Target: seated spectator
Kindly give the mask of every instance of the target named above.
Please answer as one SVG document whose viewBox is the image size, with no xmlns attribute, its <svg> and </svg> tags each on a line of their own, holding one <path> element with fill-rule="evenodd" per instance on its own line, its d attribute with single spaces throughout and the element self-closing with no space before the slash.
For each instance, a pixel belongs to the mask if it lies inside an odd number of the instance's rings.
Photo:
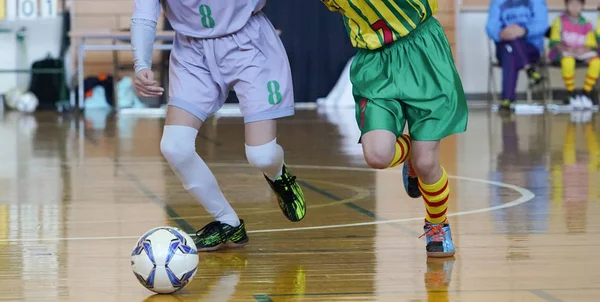
<svg viewBox="0 0 600 302">
<path fill-rule="evenodd" d="M 499 108 L 509 109 L 516 98 L 516 88 L 519 70 L 525 69 L 531 84 L 538 84 L 542 79 L 541 75 L 535 68 L 535 64 L 539 61 L 544 45 L 544 36 L 548 27 L 548 11 L 545 0 L 492 0 L 489 9 L 489 14 L 486 29 L 488 36 L 496 42 L 496 56 L 502 67 L 502 101 Z"/>
<path fill-rule="evenodd" d="M 584 6 L 585 0 L 565 0 L 566 11 L 554 20 L 550 30 L 550 45 L 551 49 L 549 55 L 550 60 L 561 64 L 562 74 L 566 88 L 569 94 L 569 103 L 574 109 L 588 108 L 592 108 L 591 92 L 600 73 L 600 60 L 597 53 L 597 43 L 593 25 L 581 15 Z M 575 94 L 575 85 L 574 81 L 576 61 L 588 63 L 588 69 L 583 88 L 583 94 L 579 95 Z"/>
</svg>

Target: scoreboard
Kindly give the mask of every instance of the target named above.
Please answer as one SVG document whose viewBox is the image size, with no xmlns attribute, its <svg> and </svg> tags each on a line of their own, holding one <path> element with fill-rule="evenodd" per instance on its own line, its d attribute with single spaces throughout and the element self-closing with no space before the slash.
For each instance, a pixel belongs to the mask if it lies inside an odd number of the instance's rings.
<svg viewBox="0 0 600 302">
<path fill-rule="evenodd" d="M 7 20 L 5 21 L 20 20 L 33 20 L 43 18 L 53 18 L 57 16 L 58 0 L 0 0 L 0 21 Z"/>
</svg>

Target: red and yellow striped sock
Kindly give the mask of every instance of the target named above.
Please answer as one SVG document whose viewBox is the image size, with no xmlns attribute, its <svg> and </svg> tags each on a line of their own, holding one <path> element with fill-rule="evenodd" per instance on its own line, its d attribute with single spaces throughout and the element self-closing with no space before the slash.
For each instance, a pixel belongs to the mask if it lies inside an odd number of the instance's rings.
<svg viewBox="0 0 600 302">
<path fill-rule="evenodd" d="M 575 85 L 574 80 L 576 63 L 575 58 L 571 57 L 562 57 L 561 60 L 561 68 L 562 74 L 565 84 L 566 90 L 569 92 L 573 92 L 575 89 Z"/>
<path fill-rule="evenodd" d="M 587 71 L 583 89 L 587 93 L 591 92 L 593 88 L 596 83 L 598 76 L 600 72 L 600 58 L 595 57 L 597 58 L 592 58 L 589 62 L 588 70 Z"/>
<path fill-rule="evenodd" d="M 448 184 L 448 180 L 446 172 L 442 166 L 442 175 L 436 183 L 432 184 L 423 184 L 419 178 L 419 187 L 423 197 L 426 209 L 426 216 L 425 220 L 433 224 L 443 223 L 446 219 L 447 203 L 449 197 L 450 189 Z"/>
<path fill-rule="evenodd" d="M 409 158 L 411 146 L 411 140 L 409 134 L 404 134 L 396 139 L 395 146 L 395 152 L 394 157 L 388 168 L 392 168 L 401 164 Z"/>
</svg>

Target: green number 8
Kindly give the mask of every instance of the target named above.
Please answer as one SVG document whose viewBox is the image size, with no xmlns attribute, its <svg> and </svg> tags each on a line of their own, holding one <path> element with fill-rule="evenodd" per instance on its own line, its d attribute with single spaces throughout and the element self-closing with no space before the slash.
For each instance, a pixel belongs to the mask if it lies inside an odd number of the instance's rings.
<svg viewBox="0 0 600 302">
<path fill-rule="evenodd" d="M 276 81 L 269 81 L 267 84 L 267 89 L 269 93 L 269 98 L 268 100 L 271 105 L 275 105 L 280 103 L 281 102 L 283 97 L 281 93 L 280 92 L 280 84 Z"/>
<path fill-rule="evenodd" d="M 206 28 L 214 28 L 215 26 L 215 21 L 212 17 L 212 12 L 209 6 L 207 5 L 200 5 L 199 8 L 199 12 L 202 17 L 201 19 L 202 25 Z"/>
</svg>

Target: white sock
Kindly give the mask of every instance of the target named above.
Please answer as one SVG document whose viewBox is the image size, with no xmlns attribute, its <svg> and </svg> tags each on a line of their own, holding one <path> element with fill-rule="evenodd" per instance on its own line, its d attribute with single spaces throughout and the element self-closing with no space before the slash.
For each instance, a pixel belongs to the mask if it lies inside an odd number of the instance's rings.
<svg viewBox="0 0 600 302">
<path fill-rule="evenodd" d="M 263 145 L 257 146 L 245 146 L 246 154 L 249 163 L 260 169 L 269 179 L 274 180 L 281 176 L 284 162 L 284 153 L 282 147 L 276 143 L 276 138 L 274 140 Z"/>
<path fill-rule="evenodd" d="M 175 173 L 183 184 L 184 188 L 202 204 L 206 210 L 217 220 L 235 227 L 239 226 L 240 222 L 238 216 L 225 198 L 217 183 L 213 174 L 203 160 L 200 158 L 195 149 L 195 142 L 198 131 L 192 127 L 172 125 L 165 125 L 160 147 L 162 153 Z"/>
</svg>

